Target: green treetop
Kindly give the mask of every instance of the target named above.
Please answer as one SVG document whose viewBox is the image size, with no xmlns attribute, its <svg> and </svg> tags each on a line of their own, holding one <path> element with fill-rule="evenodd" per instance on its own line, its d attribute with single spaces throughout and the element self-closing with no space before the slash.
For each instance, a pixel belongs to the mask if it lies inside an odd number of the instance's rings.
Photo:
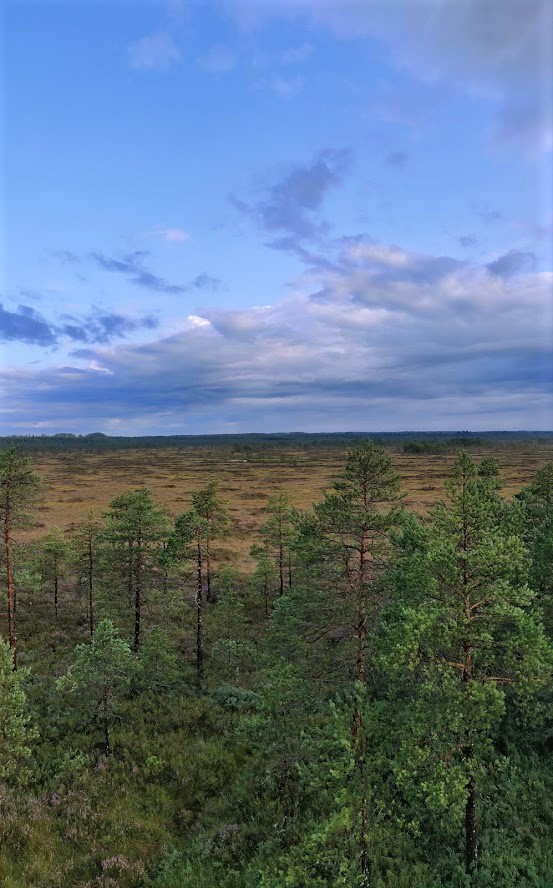
<svg viewBox="0 0 553 888">
<path fill-rule="evenodd" d="M 495 477 L 482 474 L 466 453 L 461 453 L 447 487 L 447 502 L 436 505 L 427 535 L 411 526 L 396 574 L 398 600 L 390 606 L 384 622 L 389 654 L 384 659 L 384 671 L 391 678 L 398 705 L 397 770 L 405 793 L 407 783 L 425 798 L 425 804 L 435 812 L 449 810 L 453 822 L 463 821 L 465 866 L 470 876 L 475 872 L 478 854 L 478 785 L 491 754 L 491 741 L 504 713 L 507 700 L 537 691 L 547 682 L 551 668 L 551 652 L 538 615 L 532 607 L 534 594 L 525 583 L 529 555 L 519 538 L 502 530 Z"/>
<path fill-rule="evenodd" d="M 268 516 L 267 520 L 260 528 L 260 534 L 268 550 L 273 554 L 279 575 L 279 594 L 283 596 L 286 574 L 288 587 L 292 587 L 291 546 L 293 536 L 296 511 L 293 507 L 288 493 L 280 487 L 275 493 L 270 496 L 264 510 Z"/>
<path fill-rule="evenodd" d="M 3 546 L 5 558 L 8 638 L 12 652 L 14 668 L 16 667 L 17 642 L 15 620 L 15 606 L 16 592 L 14 578 L 13 549 L 13 529 L 28 524 L 32 506 L 36 501 L 42 482 L 32 471 L 29 458 L 23 455 L 18 448 L 13 446 L 0 454 L 0 521 L 2 525 Z"/>
<path fill-rule="evenodd" d="M 40 573 L 43 579 L 51 587 L 55 615 L 57 619 L 59 610 L 59 597 L 60 585 L 67 575 L 69 551 L 69 545 L 61 530 L 56 527 L 40 540 L 38 563 Z"/>
<path fill-rule="evenodd" d="M 95 592 L 100 572 L 100 567 L 104 541 L 101 523 L 94 518 L 93 512 L 89 512 L 84 521 L 77 527 L 72 542 L 72 560 L 77 573 L 77 581 L 80 587 L 84 586 L 86 590 L 89 630 L 91 639 L 94 631 L 94 616 Z"/>
<path fill-rule="evenodd" d="M 143 487 L 136 490 L 125 492 L 112 501 L 105 516 L 106 528 L 105 534 L 114 567 L 124 580 L 129 600 L 133 603 L 134 613 L 134 651 L 138 650 L 140 643 L 143 595 L 155 569 L 158 565 L 161 548 L 167 532 L 167 520 L 164 512 L 153 503 L 150 491 Z"/>
<path fill-rule="evenodd" d="M 394 504 L 400 499 L 399 478 L 392 468 L 389 456 L 371 441 L 366 441 L 350 452 L 344 470 L 322 503 L 316 505 L 314 510 L 318 523 L 318 530 L 327 549 L 338 560 L 342 577 L 342 591 L 351 604 L 351 619 L 357 639 L 356 674 L 358 681 L 365 682 L 366 643 L 369 621 L 379 603 L 379 595 L 376 581 L 386 564 L 390 548 L 389 532 L 399 522 L 400 510 Z"/>
<path fill-rule="evenodd" d="M 0 786 L 3 782 L 19 786 L 24 784 L 31 775 L 26 764 L 31 754 L 31 745 L 37 734 L 28 709 L 25 693 L 21 685 L 24 674 L 13 671 L 13 655 L 8 644 L 0 637 Z"/>
<path fill-rule="evenodd" d="M 133 658 L 129 645 L 119 637 L 118 633 L 110 620 L 102 620 L 96 627 L 91 643 L 76 646 L 74 661 L 65 675 L 58 680 L 57 686 L 60 691 L 67 693 L 74 702 L 76 709 L 94 718 L 102 730 L 105 754 L 110 754 L 110 736 L 113 719 L 130 684 L 133 670 Z"/>
<path fill-rule="evenodd" d="M 198 518 L 202 520 L 202 546 L 204 551 L 206 590 L 206 598 L 209 603 L 213 600 L 212 583 L 212 547 L 213 541 L 227 537 L 230 531 L 230 522 L 228 512 L 223 502 L 217 494 L 218 484 L 217 480 L 211 480 L 205 487 L 193 493 L 192 500 L 192 506 Z"/>
</svg>

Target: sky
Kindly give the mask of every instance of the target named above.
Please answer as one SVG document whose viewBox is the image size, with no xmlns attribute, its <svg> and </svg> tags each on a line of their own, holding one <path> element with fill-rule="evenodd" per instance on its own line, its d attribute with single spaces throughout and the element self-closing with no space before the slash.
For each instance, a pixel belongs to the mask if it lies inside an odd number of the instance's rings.
<svg viewBox="0 0 553 888">
<path fill-rule="evenodd" d="M 553 163 L 553 0 L 168 0 L 164 2 L 6 2 L 1 15 L 1 105 L 3 140 L 0 206 L 1 434 L 103 433 L 124 435 L 299 431 L 491 430 L 553 429 Z"/>
</svg>

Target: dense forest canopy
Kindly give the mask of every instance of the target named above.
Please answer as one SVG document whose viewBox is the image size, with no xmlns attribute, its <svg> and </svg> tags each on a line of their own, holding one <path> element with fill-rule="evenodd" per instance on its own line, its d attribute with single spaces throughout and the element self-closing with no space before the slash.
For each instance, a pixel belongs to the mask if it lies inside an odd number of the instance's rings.
<svg viewBox="0 0 553 888">
<path fill-rule="evenodd" d="M 0 459 L 3 597 L 0 646 L 0 883 L 8 888 L 138 887 L 216 888 L 545 888 L 553 883 L 552 648 L 553 463 L 545 463 L 512 498 L 503 497 L 498 461 L 491 455 L 473 457 L 472 438 L 507 442 L 505 433 L 386 435 L 371 441 L 356 435 L 301 436 L 302 446 L 351 443 L 339 475 L 310 510 L 299 510 L 287 492 L 278 487 L 263 507 L 258 533 L 249 540 L 253 568 L 247 568 L 228 546 L 233 520 L 215 478 L 200 478 L 183 512 L 169 516 L 144 485 L 115 496 L 102 516 L 87 513 L 71 531 L 55 528 L 30 540 L 20 530 L 36 521 L 37 495 L 47 498 L 28 454 L 35 449 L 137 446 L 137 439 L 68 436 L 4 439 Z M 425 517 L 406 508 L 387 443 L 418 455 L 444 448 L 456 455 L 442 500 Z M 285 446 L 299 436 L 217 436 L 226 447 Z M 511 447 L 532 433 L 511 433 Z"/>
</svg>

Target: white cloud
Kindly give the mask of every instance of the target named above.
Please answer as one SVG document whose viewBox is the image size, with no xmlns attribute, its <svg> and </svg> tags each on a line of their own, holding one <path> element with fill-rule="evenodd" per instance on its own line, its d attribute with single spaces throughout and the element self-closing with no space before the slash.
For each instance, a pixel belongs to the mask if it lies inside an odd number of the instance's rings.
<svg viewBox="0 0 553 888">
<path fill-rule="evenodd" d="M 176 228 L 168 228 L 164 229 L 160 229 L 153 232 L 151 234 L 161 236 L 165 240 L 169 242 L 183 242 L 190 239 L 190 234 L 182 229 Z"/>
<path fill-rule="evenodd" d="M 210 321 L 203 317 L 196 315 L 192 314 L 187 316 L 187 320 L 192 327 L 205 327 L 210 326 Z"/>
<path fill-rule="evenodd" d="M 112 376 L 114 372 L 107 368 L 102 366 L 95 360 L 91 360 L 89 364 L 89 368 L 94 371 L 107 374 Z"/>
<path fill-rule="evenodd" d="M 156 69 L 163 70 L 168 69 L 171 65 L 180 61 L 181 55 L 180 51 L 170 36 L 164 33 L 159 32 L 144 37 L 130 45 L 127 50 L 129 66 L 133 69 Z"/>
<path fill-rule="evenodd" d="M 205 55 L 200 58 L 200 65 L 206 70 L 215 74 L 220 74 L 229 72 L 237 65 L 237 58 L 235 50 L 231 46 L 224 44 L 212 46 Z"/>
<path fill-rule="evenodd" d="M 300 77 L 288 78 L 280 76 L 261 79 L 255 85 L 257 89 L 267 90 L 279 96 L 286 97 L 291 96 L 301 91 L 304 85 L 304 80 Z"/>
<path fill-rule="evenodd" d="M 310 43 L 305 42 L 298 46 L 291 47 L 283 51 L 280 55 L 279 60 L 281 64 L 286 65 L 298 64 L 306 60 L 312 55 L 314 48 Z"/>
</svg>

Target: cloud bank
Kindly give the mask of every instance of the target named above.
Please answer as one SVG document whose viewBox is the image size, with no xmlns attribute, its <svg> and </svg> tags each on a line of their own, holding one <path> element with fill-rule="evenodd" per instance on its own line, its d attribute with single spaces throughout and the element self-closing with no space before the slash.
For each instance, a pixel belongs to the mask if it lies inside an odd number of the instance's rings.
<svg viewBox="0 0 553 888">
<path fill-rule="evenodd" d="M 13 429 L 32 430 L 24 417 L 32 414 L 44 427 L 80 430 L 121 428 L 131 432 L 316 429 L 495 428 L 550 427 L 550 347 L 552 274 L 530 271 L 525 254 L 510 251 L 485 267 L 447 257 L 414 253 L 361 235 L 331 241 L 332 261 L 309 266 L 279 304 L 239 310 L 209 308 L 182 319 L 177 333 L 142 344 L 96 345 L 92 342 L 76 351 L 74 366 L 57 367 L 45 372 L 12 372 L 5 375 L 13 404 L 25 403 L 25 413 L 13 406 L 4 420 Z M 40 318 L 26 312 L 30 335 L 41 336 Z M 86 404 L 86 425 L 80 422 L 82 404 Z"/>
</svg>

